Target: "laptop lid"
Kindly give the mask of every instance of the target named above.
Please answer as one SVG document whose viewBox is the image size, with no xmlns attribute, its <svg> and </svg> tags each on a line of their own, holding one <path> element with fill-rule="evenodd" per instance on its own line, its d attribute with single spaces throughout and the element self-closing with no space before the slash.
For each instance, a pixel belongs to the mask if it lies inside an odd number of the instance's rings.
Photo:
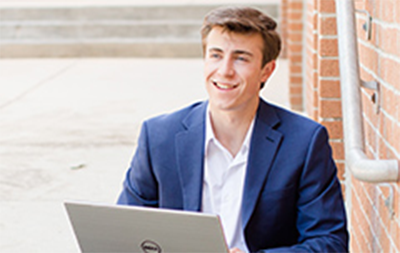
<svg viewBox="0 0 400 253">
<path fill-rule="evenodd" d="M 173 252 L 228 252 L 221 224 L 218 216 L 202 213 L 170 210 L 164 209 L 117 205 L 108 205 L 74 202 L 66 202 L 65 206 L 78 243 L 82 252 L 135 252 L 150 253 Z"/>
</svg>

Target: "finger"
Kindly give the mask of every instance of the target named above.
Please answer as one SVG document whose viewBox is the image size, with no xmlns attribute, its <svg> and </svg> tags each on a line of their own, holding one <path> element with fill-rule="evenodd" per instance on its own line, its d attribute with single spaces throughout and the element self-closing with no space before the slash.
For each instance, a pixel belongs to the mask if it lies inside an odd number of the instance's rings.
<svg viewBox="0 0 400 253">
<path fill-rule="evenodd" d="M 229 252 L 230 253 L 243 253 L 243 251 L 241 251 L 241 250 L 237 248 L 232 248 L 234 249 L 230 249 Z"/>
</svg>

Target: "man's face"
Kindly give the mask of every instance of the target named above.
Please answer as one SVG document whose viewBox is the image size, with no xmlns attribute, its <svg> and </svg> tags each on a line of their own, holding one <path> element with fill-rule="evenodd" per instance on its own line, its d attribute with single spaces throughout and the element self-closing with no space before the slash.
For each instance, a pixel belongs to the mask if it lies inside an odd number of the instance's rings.
<svg viewBox="0 0 400 253">
<path fill-rule="evenodd" d="M 272 73 L 276 63 L 272 61 L 263 66 L 262 65 L 263 40 L 260 34 L 243 34 L 223 31 L 222 27 L 214 27 L 209 34 L 206 40 L 205 55 L 205 64 L 204 73 L 207 91 L 209 96 L 211 110 L 245 110 L 249 109 L 253 110 L 258 106 L 260 86 L 261 82 L 265 82 Z"/>
</svg>

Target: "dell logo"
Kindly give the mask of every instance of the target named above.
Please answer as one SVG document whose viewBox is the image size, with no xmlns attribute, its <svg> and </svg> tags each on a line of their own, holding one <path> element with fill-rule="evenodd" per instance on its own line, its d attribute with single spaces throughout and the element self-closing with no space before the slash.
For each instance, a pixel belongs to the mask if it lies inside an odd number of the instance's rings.
<svg viewBox="0 0 400 253">
<path fill-rule="evenodd" d="M 160 246 L 154 242 L 149 240 L 146 240 L 142 242 L 140 246 L 144 253 L 161 253 L 162 251 Z"/>
</svg>

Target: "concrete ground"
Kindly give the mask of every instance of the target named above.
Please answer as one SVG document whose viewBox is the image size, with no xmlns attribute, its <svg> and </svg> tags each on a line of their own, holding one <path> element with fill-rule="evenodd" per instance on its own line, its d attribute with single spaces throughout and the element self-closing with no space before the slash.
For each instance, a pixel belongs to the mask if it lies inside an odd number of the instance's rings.
<svg viewBox="0 0 400 253">
<path fill-rule="evenodd" d="M 214 4 L 218 5 L 229 4 L 244 4 L 243 0 L 145 0 L 147 1 L 139 0 L 112 0 L 114 1 L 106 0 L 0 0 L 0 6 L 9 7 L 43 6 L 47 7 L 52 6 L 75 6 L 98 5 L 107 5 L 105 6 L 114 5 L 136 5 L 134 6 L 143 5 L 180 5 L 184 4 L 189 5 L 201 5 Z M 248 0 L 244 3 L 249 5 L 254 4 L 277 3 L 281 0 Z"/>
<path fill-rule="evenodd" d="M 0 252 L 76 252 L 78 249 L 63 206 L 64 200 L 79 200 L 108 203 L 115 203 L 127 168 L 136 144 L 136 138 L 142 121 L 150 116 L 174 110 L 195 101 L 207 98 L 203 83 L 201 59 L 43 59 L 9 60 L 2 59 L 0 63 Z M 265 99 L 288 107 L 288 62 L 280 60 L 276 72 L 262 93 Z"/>
</svg>

